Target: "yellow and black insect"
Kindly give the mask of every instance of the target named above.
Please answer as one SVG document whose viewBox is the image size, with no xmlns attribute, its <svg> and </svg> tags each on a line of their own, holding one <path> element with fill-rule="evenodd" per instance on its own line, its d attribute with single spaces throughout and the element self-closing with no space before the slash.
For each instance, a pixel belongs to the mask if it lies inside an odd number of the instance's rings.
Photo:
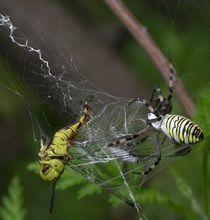
<svg viewBox="0 0 210 220">
<path fill-rule="evenodd" d="M 68 151 L 68 149 L 71 145 L 77 133 L 79 128 L 83 125 L 89 120 L 89 116 L 90 108 L 87 102 L 85 102 L 83 114 L 76 123 L 60 130 L 56 132 L 48 145 L 44 145 L 42 139 L 41 142 L 41 148 L 39 153 L 40 161 L 39 160 L 40 166 L 40 174 L 42 178 L 46 181 L 56 181 L 59 179 L 63 172 L 66 164 L 69 162 L 70 158 Z"/>
<path fill-rule="evenodd" d="M 79 128 L 87 123 L 90 117 L 89 112 L 90 114 L 90 108 L 87 102 L 85 102 L 84 106 L 83 115 L 79 118 L 77 122 L 60 130 L 56 132 L 49 143 L 49 144 L 45 145 L 41 139 L 41 146 L 39 154 L 40 160 L 39 159 L 40 169 L 40 174 L 42 178 L 46 181 L 52 181 L 53 183 L 52 194 L 50 208 L 50 213 L 51 213 L 53 209 L 55 189 L 55 186 L 57 182 L 61 176 L 64 171 L 66 165 L 67 165 L 71 158 L 68 152 L 68 148 L 72 146 L 72 142 L 77 134 Z"/>
</svg>

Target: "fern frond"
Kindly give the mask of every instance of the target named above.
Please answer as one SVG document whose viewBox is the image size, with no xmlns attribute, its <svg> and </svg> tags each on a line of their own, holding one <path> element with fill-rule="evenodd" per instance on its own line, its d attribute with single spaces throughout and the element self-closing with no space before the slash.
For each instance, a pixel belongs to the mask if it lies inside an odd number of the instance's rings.
<svg viewBox="0 0 210 220">
<path fill-rule="evenodd" d="M 39 164 L 34 162 L 29 164 L 28 163 L 27 170 L 34 172 L 35 174 L 39 174 L 39 168 L 40 170 L 39 165 Z"/>
<path fill-rule="evenodd" d="M 110 202 L 112 206 L 116 208 L 117 207 L 121 206 L 123 203 L 119 198 L 112 194 L 110 194 L 108 201 Z"/>
<path fill-rule="evenodd" d="M 89 183 L 88 182 L 85 186 L 81 187 L 81 188 L 78 192 L 78 197 L 79 199 L 81 198 L 85 198 L 83 197 L 89 196 L 95 194 L 100 194 L 102 190 L 100 187 L 95 184 Z"/>
<path fill-rule="evenodd" d="M 18 176 L 15 176 L 12 180 L 12 181 L 8 189 L 8 195 L 4 196 L 2 199 L 2 205 L 0 208 L 0 215 L 1 219 L 6 220 L 23 220 L 25 216 L 26 212 L 26 211 L 23 207 L 23 197 L 22 192 L 23 194 L 23 189 L 20 183 L 20 180 Z"/>
<path fill-rule="evenodd" d="M 81 176 L 76 173 L 76 172 L 72 170 L 68 170 L 64 172 L 59 180 L 57 184 L 56 189 L 59 189 L 64 190 L 70 187 L 81 184 L 87 182 L 84 177 Z"/>
</svg>

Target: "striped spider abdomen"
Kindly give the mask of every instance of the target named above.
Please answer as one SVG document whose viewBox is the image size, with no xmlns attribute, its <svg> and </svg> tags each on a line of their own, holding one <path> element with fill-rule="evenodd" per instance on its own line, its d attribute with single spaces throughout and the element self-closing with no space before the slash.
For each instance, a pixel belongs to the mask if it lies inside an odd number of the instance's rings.
<svg viewBox="0 0 210 220">
<path fill-rule="evenodd" d="M 171 114 L 167 114 L 163 116 L 163 117 L 160 124 L 160 130 L 172 140 L 176 142 L 176 143 L 185 144 L 194 144 L 199 142 L 203 140 L 204 139 L 204 135 L 203 132 L 199 126 L 189 119 L 185 117 L 180 115 Z"/>
</svg>

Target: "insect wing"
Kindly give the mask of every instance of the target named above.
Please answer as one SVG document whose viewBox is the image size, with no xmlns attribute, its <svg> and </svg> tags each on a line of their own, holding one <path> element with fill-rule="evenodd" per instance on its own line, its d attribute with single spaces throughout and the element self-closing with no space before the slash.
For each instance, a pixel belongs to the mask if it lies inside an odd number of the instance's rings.
<svg viewBox="0 0 210 220">
<path fill-rule="evenodd" d="M 145 120 L 147 115 L 145 106 L 140 103 L 129 105 L 127 100 L 114 103 L 111 103 L 106 106 L 101 113 L 92 118 L 85 126 L 81 128 L 74 142 L 74 145 L 70 147 L 70 154 L 72 158 L 69 166 L 92 182 L 100 186 L 113 193 L 127 203 L 131 205 L 135 202 L 130 198 L 130 192 L 137 193 L 139 190 L 140 176 L 135 174 L 134 171 L 139 171 L 143 170 L 145 164 L 144 160 L 151 160 L 152 156 L 150 155 L 153 153 L 146 151 L 153 149 L 147 146 L 154 145 L 154 139 L 149 137 L 152 131 L 148 128 Z M 145 131 L 137 137 L 128 141 L 124 139 L 136 133 L 140 133 L 141 131 Z M 117 140 L 121 141 L 114 146 L 110 147 L 109 144 L 114 142 Z M 140 156 L 136 154 L 140 150 L 141 152 L 142 161 L 138 161 Z M 140 143 L 141 137 L 145 138 L 145 143 L 144 141 Z"/>
<path fill-rule="evenodd" d="M 83 127 L 79 131 L 75 140 L 75 143 L 80 146 L 87 145 L 94 145 L 94 144 L 98 145 L 102 145 L 98 147 L 103 147 L 114 141 L 114 140 L 122 137 L 128 135 L 136 134 L 147 126 L 146 121 L 147 113 L 146 109 L 144 105 L 140 103 L 135 103 L 130 106 L 128 100 L 121 100 L 116 102 L 105 105 L 101 112 L 97 114 Z"/>
</svg>

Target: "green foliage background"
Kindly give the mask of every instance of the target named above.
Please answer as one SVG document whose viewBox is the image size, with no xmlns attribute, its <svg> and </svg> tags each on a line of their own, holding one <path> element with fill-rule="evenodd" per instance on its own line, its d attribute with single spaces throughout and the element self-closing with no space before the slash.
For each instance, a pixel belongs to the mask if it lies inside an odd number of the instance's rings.
<svg viewBox="0 0 210 220">
<path fill-rule="evenodd" d="M 209 114 L 210 104 L 209 72 L 210 68 L 209 56 L 210 48 L 210 16 L 210 1 L 200 1 L 200 5 L 193 1 L 174 1 L 174 4 L 167 1 L 156 1 L 156 4 L 146 0 L 144 1 L 126 1 L 127 5 L 148 30 L 164 53 L 169 57 L 171 57 L 179 75 L 196 104 L 197 111 L 194 120 L 203 128 L 205 135 L 205 141 L 194 148 L 190 155 L 177 159 L 149 181 L 145 189 L 140 192 L 137 198 L 143 204 L 143 208 L 150 219 L 210 219 L 209 166 L 209 152 L 210 141 L 209 134 L 210 118 Z M 44 182 L 30 170 L 37 172 L 36 164 L 31 163 L 37 160 L 38 148 L 32 137 L 32 131 L 30 125 L 30 120 L 21 101 L 13 94 L 3 87 L 0 87 L 0 116 L 1 120 L 0 127 L 1 135 L 0 186 L 0 195 L 2 195 L 0 213 L 1 219 L 7 220 L 14 219 L 81 219 L 106 219 L 135 219 L 135 211 L 124 205 L 120 204 L 118 200 L 104 192 L 97 187 L 71 172 L 64 175 L 58 186 L 54 213 L 51 217 L 48 213 L 48 208 L 50 197 L 51 185 Z M 151 88 L 157 84 L 167 89 L 159 75 L 146 54 L 128 34 L 123 32 L 122 37 L 119 33 L 116 50 L 119 54 L 135 73 L 144 72 L 139 78 L 143 79 Z M 54 2 L 55 6 L 59 3 L 66 11 L 71 10 L 86 24 L 96 28 L 106 27 L 114 23 L 119 29 L 124 29 L 120 23 L 104 4 L 98 4 L 96 0 L 88 1 L 69 1 L 61 0 Z M 15 74 L 15 70 L 5 64 L 3 54 L 0 58 L 0 78 L 5 70 Z M 180 107 L 175 102 L 174 112 L 182 113 Z M 12 178 L 16 173 L 19 177 Z M 57 120 L 53 115 L 53 120 Z M 108 200 L 114 205 L 111 205 Z"/>
</svg>

